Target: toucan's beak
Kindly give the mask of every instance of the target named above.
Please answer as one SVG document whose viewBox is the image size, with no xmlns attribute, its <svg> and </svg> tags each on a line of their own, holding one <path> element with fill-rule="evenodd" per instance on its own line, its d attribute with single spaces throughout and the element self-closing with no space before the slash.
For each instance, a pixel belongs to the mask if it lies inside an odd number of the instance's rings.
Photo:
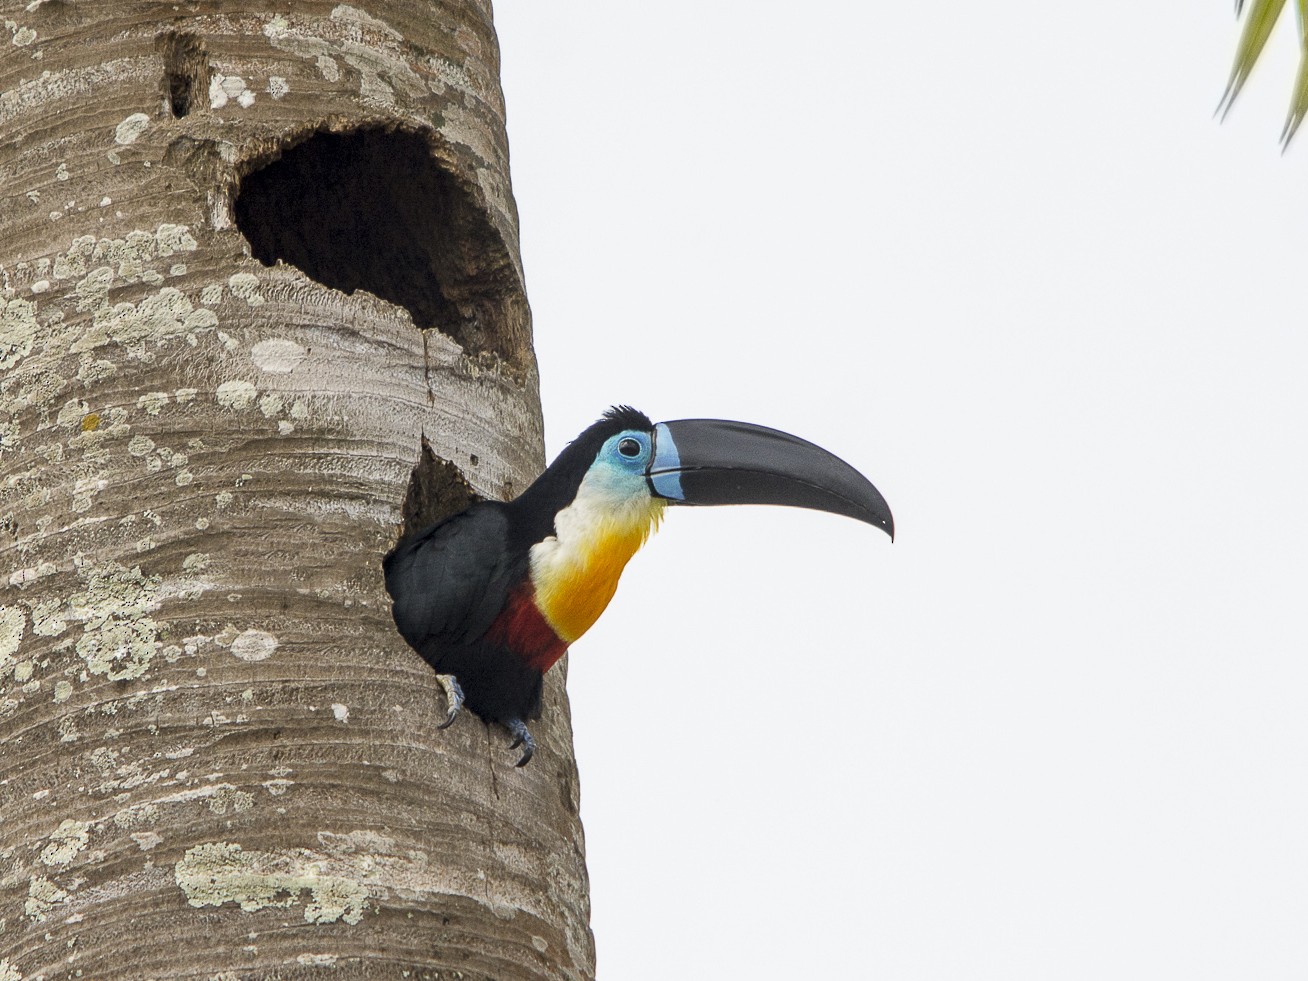
<svg viewBox="0 0 1308 981">
<path fill-rule="evenodd" d="M 654 451 L 646 476 L 653 493 L 677 505 L 768 504 L 783 505 L 827 511 L 861 520 L 884 530 L 894 540 L 893 516 L 884 498 L 864 476 L 846 462 L 814 444 L 783 432 L 747 423 L 705 419 L 689 419 L 660 423 L 655 427 Z"/>
</svg>

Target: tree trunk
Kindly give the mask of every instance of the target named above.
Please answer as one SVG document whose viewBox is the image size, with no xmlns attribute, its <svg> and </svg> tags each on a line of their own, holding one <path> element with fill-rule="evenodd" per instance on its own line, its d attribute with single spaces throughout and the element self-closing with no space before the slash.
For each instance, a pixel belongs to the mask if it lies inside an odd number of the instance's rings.
<svg viewBox="0 0 1308 981">
<path fill-rule="evenodd" d="M 538 390 L 510 184 L 489 0 L 362 0 L 356 5 L 293 0 L 273 15 L 249 3 L 0 0 L 0 678 L 0 980 L 308 977 L 591 978 L 593 954 L 568 714 L 558 671 L 550 675 L 535 760 L 519 771 L 505 733 L 467 714 L 439 732 L 446 705 L 431 671 L 395 632 L 380 567 L 401 526 L 522 488 L 543 466 Z"/>
</svg>

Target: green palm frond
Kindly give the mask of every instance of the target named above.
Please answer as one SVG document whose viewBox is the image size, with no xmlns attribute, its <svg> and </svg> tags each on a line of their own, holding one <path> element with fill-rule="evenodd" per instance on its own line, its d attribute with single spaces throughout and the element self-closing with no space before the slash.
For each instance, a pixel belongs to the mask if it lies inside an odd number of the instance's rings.
<svg viewBox="0 0 1308 981">
<path fill-rule="evenodd" d="M 1256 0 L 1247 19 L 1237 48 L 1236 57 L 1226 89 L 1219 104 L 1219 111 L 1224 116 L 1230 109 L 1258 59 L 1284 6 L 1285 0 Z M 1243 10 L 1243 0 L 1236 0 L 1237 15 Z"/>
<path fill-rule="evenodd" d="M 1237 48 L 1236 57 L 1228 83 L 1218 107 L 1218 111 L 1224 119 L 1247 80 L 1265 45 L 1285 5 L 1285 0 L 1253 0 Z M 1301 52 L 1301 57 L 1290 108 L 1281 135 L 1282 148 L 1287 147 L 1308 112 L 1308 0 L 1296 0 Z M 1244 0 L 1236 0 L 1236 16 L 1243 12 Z"/>
<path fill-rule="evenodd" d="M 1281 136 L 1282 147 L 1286 148 L 1308 112 L 1308 0 L 1298 0 L 1298 9 L 1300 33 L 1301 55 L 1291 106 Z"/>
</svg>

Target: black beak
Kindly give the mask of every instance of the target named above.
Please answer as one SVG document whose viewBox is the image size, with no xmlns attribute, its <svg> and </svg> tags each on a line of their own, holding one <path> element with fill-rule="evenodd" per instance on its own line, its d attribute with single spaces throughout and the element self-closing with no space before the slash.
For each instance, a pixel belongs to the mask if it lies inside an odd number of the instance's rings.
<svg viewBox="0 0 1308 981">
<path fill-rule="evenodd" d="M 655 428 L 654 453 L 646 476 L 653 494 L 680 505 L 769 504 L 808 508 L 845 515 L 878 527 L 894 538 L 893 518 L 885 499 L 865 477 L 846 462 L 814 444 L 784 432 L 747 423 L 705 419 L 690 419 L 659 423 Z"/>
</svg>

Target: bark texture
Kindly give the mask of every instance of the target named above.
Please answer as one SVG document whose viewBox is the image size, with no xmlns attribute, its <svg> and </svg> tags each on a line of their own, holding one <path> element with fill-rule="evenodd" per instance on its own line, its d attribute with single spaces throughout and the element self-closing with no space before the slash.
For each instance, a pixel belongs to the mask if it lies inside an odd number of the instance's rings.
<svg viewBox="0 0 1308 981">
<path fill-rule="evenodd" d="M 506 735 L 466 713 L 449 731 L 435 731 L 446 708 L 431 672 L 395 633 L 379 566 L 401 525 L 481 497 L 510 497 L 543 466 L 537 383 L 519 260 L 491 11 L 486 0 L 279 4 L 0 0 L 0 873 L 0 978 L 591 978 L 594 965 L 570 729 L 558 671 L 549 678 L 535 761 L 516 771 Z"/>
</svg>

